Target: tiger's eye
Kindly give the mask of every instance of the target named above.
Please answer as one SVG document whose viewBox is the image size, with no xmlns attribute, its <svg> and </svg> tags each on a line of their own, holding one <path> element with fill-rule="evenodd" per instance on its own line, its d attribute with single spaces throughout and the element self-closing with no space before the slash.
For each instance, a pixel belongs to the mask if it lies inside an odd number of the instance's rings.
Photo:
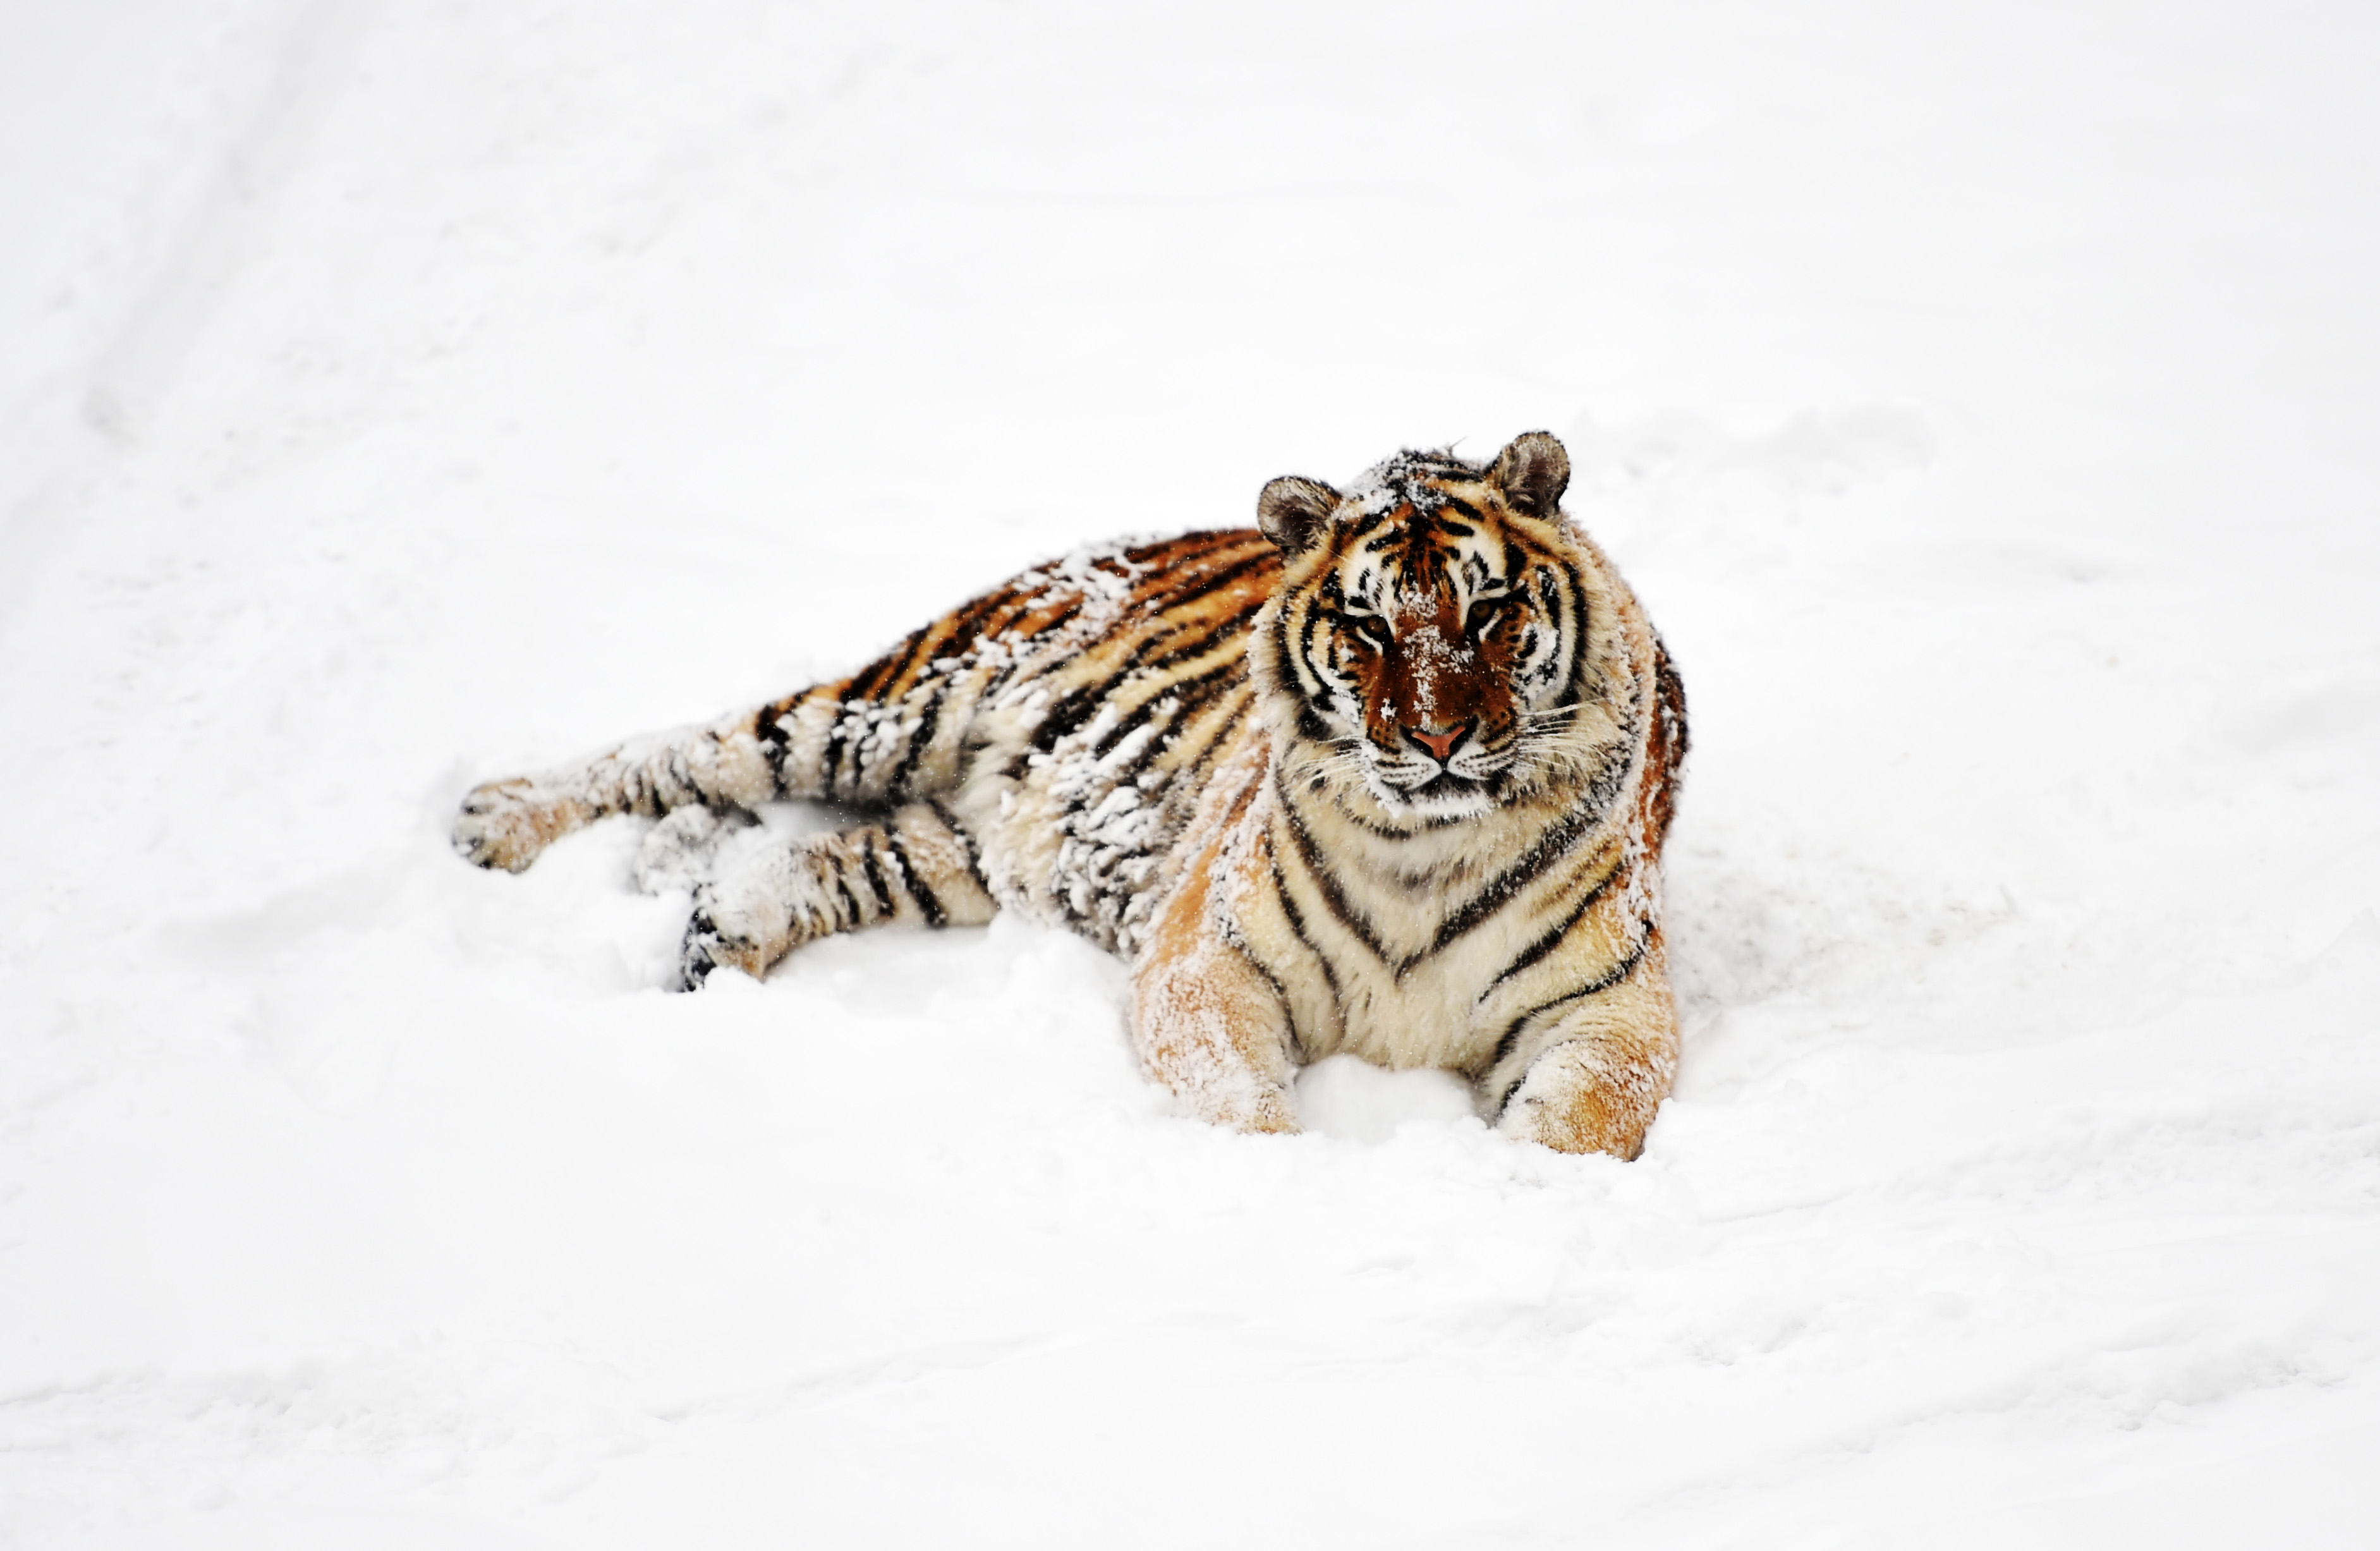
<svg viewBox="0 0 2380 1551">
<path fill-rule="evenodd" d="M 1391 634 L 1385 620 L 1378 615 L 1354 616 L 1354 628 L 1359 636 L 1377 649 L 1385 651 L 1391 643 Z"/>
</svg>

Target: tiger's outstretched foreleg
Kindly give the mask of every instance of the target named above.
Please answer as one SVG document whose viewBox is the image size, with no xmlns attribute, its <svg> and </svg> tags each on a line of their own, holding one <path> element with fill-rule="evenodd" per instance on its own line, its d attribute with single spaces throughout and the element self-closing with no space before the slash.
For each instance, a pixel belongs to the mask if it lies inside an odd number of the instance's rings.
<svg viewBox="0 0 2380 1551">
<path fill-rule="evenodd" d="M 1628 1160 L 1638 1157 L 1658 1108 L 1671 1087 L 1678 1061 L 1676 1012 L 1658 929 L 1648 937 L 1626 977 L 1609 987 L 1579 993 L 1532 1015 L 1510 1052 L 1482 1076 L 1482 1092 L 1504 1095 L 1496 1128 L 1514 1139 L 1533 1141 L 1562 1152 L 1606 1152 Z"/>
<path fill-rule="evenodd" d="M 747 854 L 724 876 L 698 887 L 681 956 L 682 985 L 692 990 L 722 965 L 757 976 L 795 948 L 822 937 L 884 924 L 979 925 L 989 922 L 997 910 L 966 837 L 941 809 L 929 802 L 903 805 L 882 822 L 777 842 Z"/>
</svg>

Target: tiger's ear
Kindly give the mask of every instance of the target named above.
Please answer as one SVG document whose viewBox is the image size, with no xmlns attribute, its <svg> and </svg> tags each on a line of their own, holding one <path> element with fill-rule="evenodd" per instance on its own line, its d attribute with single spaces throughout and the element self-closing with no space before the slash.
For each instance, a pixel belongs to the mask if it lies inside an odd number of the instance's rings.
<svg viewBox="0 0 2380 1551">
<path fill-rule="evenodd" d="M 1264 535 L 1286 554 L 1297 554 L 1311 547 L 1342 499 L 1340 492 L 1324 483 L 1302 477 L 1286 476 L 1271 479 L 1262 490 L 1257 503 L 1257 523 Z"/>
<path fill-rule="evenodd" d="M 1501 451 L 1489 470 L 1488 480 L 1504 493 L 1508 503 L 1523 514 L 1542 518 L 1553 515 L 1570 480 L 1571 466 L 1565 448 L 1552 434 L 1541 430 L 1523 433 Z"/>
</svg>

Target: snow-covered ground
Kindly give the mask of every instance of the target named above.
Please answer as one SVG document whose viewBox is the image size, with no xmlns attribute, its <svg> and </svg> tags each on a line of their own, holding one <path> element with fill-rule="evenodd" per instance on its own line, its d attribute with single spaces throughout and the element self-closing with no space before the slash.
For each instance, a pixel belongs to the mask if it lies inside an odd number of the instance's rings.
<svg viewBox="0 0 2380 1551">
<path fill-rule="evenodd" d="M 2380 10 L 2346 4 L 1095 4 L 18 0 L 0 15 L 0 1545 L 32 1546 L 2360 1545 L 2380 1521 Z M 1078 941 L 1022 926 L 827 942 L 759 986 L 662 993 L 686 903 L 632 891 L 633 824 L 599 827 L 516 879 L 464 866 L 443 832 L 465 787 L 842 670 L 973 589 L 1089 538 L 1244 522 L 1270 475 L 1344 477 L 1401 444 L 1493 448 L 1536 425 L 1569 441 L 1580 512 L 1635 581 L 1686 672 L 1697 738 L 1670 878 L 1688 1037 L 1682 1083 L 1638 1163 L 1560 1157 L 1491 1139 L 1447 1080 L 1326 1064 L 1303 1084 L 1309 1135 L 1245 1140 L 1173 1116 L 1123 1045 L 1121 970 Z"/>
</svg>

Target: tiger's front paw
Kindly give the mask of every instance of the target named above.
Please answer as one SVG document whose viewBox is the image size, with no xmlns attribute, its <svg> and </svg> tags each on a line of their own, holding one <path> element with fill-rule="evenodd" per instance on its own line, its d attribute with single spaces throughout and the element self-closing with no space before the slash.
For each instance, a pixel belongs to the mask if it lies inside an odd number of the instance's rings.
<svg viewBox="0 0 2380 1551">
<path fill-rule="evenodd" d="M 1302 1130 L 1293 1097 L 1287 1089 L 1277 1084 L 1266 1084 L 1258 1093 L 1254 1103 L 1230 1117 L 1227 1122 L 1245 1134 L 1296 1134 Z"/>
<path fill-rule="evenodd" d="M 575 827 L 567 811 L 540 794 L 531 781 L 516 779 L 480 784 L 464 798 L 450 834 L 455 852 L 476 866 L 517 873 L 526 870 L 548 844 Z"/>
<path fill-rule="evenodd" d="M 1510 1108 L 1497 1128 L 1501 1133 L 1515 1140 L 1533 1142 L 1561 1153 L 1607 1153 L 1626 1162 L 1635 1159 L 1642 1152 L 1650 1119 L 1597 1093 L 1585 1092 L 1571 1096 L 1567 1103 L 1556 1103 L 1542 1097 L 1519 1098 Z"/>
<path fill-rule="evenodd" d="M 1636 1068 L 1607 1072 L 1582 1061 L 1565 1062 L 1572 1051 L 1558 1049 L 1540 1062 L 1509 1104 L 1497 1127 L 1503 1135 L 1568 1153 L 1607 1153 L 1627 1162 L 1639 1157 L 1667 1086 L 1666 1075 Z"/>
</svg>

